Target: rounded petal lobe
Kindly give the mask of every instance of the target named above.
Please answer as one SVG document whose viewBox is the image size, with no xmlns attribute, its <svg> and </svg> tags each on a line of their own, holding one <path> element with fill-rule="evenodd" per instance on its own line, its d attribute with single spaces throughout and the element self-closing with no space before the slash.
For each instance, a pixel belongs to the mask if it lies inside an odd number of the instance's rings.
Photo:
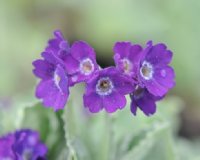
<svg viewBox="0 0 200 160">
<path fill-rule="evenodd" d="M 112 94 L 107 96 L 103 97 L 103 105 L 105 109 L 108 113 L 112 113 L 116 111 L 118 109 L 122 109 L 124 108 L 126 104 L 126 100 L 125 96 L 120 94 L 117 92 L 113 92 Z"/>
<path fill-rule="evenodd" d="M 55 85 L 54 81 L 53 80 L 50 80 L 46 81 L 41 81 L 38 85 L 36 89 L 36 97 L 43 100 L 43 102 L 44 106 L 48 107 L 52 107 L 56 111 L 60 109 L 63 109 L 68 99 L 68 94 L 65 94 L 58 89 Z"/>
<path fill-rule="evenodd" d="M 37 60 L 32 63 L 35 68 L 33 69 L 33 73 L 38 77 L 42 79 L 50 79 L 52 76 L 54 70 L 54 66 L 47 62 L 47 61 L 39 59 L 40 60 Z"/>
<path fill-rule="evenodd" d="M 48 42 L 48 46 L 46 47 L 45 51 L 49 52 L 53 52 L 54 54 L 59 55 L 60 51 L 65 51 L 67 54 L 69 50 L 69 45 L 67 41 L 65 40 L 63 35 L 60 30 L 56 30 L 55 32 L 54 30 L 54 38 L 49 40 Z"/>
<path fill-rule="evenodd" d="M 154 79 L 147 81 L 145 81 L 145 85 L 148 91 L 155 96 L 157 96 L 161 97 L 165 95 L 168 91 L 168 89 L 160 84 Z"/>
<path fill-rule="evenodd" d="M 103 106 L 101 98 L 95 93 L 91 93 L 87 94 L 84 94 L 83 98 L 84 102 L 84 106 L 87 108 L 89 108 L 89 111 L 93 113 L 96 113 L 103 109 Z"/>
<path fill-rule="evenodd" d="M 43 58 L 51 64 L 55 65 L 60 64 L 64 65 L 64 63 L 58 56 L 57 57 L 55 53 L 51 52 L 42 52 L 42 54 L 41 54 Z"/>
<path fill-rule="evenodd" d="M 71 56 L 73 55 L 69 55 L 65 57 L 65 68 L 67 73 L 71 75 L 72 74 L 77 73 L 79 70 L 79 61 L 78 61 L 73 57 Z"/>
<path fill-rule="evenodd" d="M 120 93 L 125 95 L 133 92 L 135 88 L 134 80 L 130 78 L 127 76 L 125 76 L 119 73 L 119 74 L 116 75 L 112 77 L 116 90 Z"/>
<path fill-rule="evenodd" d="M 71 53 L 74 58 L 80 61 L 81 60 L 83 60 L 85 58 L 92 58 L 90 59 L 94 60 L 96 59 L 96 55 L 94 49 L 87 43 L 83 41 L 78 41 L 74 42 L 74 43 L 71 48 Z"/>
<path fill-rule="evenodd" d="M 146 55 L 146 60 L 152 64 L 157 65 L 168 65 L 171 61 L 172 57 L 172 53 L 169 49 L 168 51 L 167 48 L 165 44 L 161 43 L 158 44 L 154 45 L 156 46 L 152 46 L 148 53 Z"/>
<path fill-rule="evenodd" d="M 143 111 L 145 115 L 149 116 L 154 114 L 156 111 L 156 104 L 154 99 L 150 94 L 146 92 L 141 98 L 137 100 L 137 104 L 142 111 Z"/>
<path fill-rule="evenodd" d="M 131 42 L 116 42 L 113 48 L 114 53 L 119 55 L 121 59 L 128 56 L 131 46 Z"/>
<path fill-rule="evenodd" d="M 169 89 L 174 87 L 175 85 L 175 74 L 173 68 L 172 68 L 168 66 L 162 68 L 156 69 L 155 78 L 158 83 L 165 87 Z"/>
</svg>

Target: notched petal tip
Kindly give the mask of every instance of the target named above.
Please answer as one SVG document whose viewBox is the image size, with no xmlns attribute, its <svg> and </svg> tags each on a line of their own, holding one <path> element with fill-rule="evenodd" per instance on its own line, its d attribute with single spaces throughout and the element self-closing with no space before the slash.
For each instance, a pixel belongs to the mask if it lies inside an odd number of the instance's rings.
<svg viewBox="0 0 200 160">
<path fill-rule="evenodd" d="M 80 40 L 79 41 L 75 41 L 72 46 L 73 50 L 75 46 L 76 47 L 81 47 L 84 51 L 86 49 L 94 51 L 93 47 L 90 46 L 89 43 L 85 42 L 87 41 Z"/>
<path fill-rule="evenodd" d="M 133 44 L 130 50 L 130 52 L 141 52 L 142 50 L 142 46 L 138 44 L 134 44 L 134 46 Z"/>
<path fill-rule="evenodd" d="M 45 60 L 39 59 L 35 60 L 32 62 L 33 67 L 34 66 L 35 67 L 39 66 L 37 65 L 39 64 L 43 61 Z"/>
<path fill-rule="evenodd" d="M 117 53 L 121 55 L 121 56 L 126 55 L 127 55 L 132 44 L 131 42 L 127 41 L 128 42 L 124 41 L 120 41 L 122 42 L 116 42 L 113 48 L 113 52 L 116 54 Z"/>
</svg>

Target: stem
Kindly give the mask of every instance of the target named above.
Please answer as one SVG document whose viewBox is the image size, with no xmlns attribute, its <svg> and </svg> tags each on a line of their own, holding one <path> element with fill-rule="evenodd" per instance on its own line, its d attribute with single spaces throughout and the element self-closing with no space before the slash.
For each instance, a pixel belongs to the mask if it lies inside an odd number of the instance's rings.
<svg viewBox="0 0 200 160">
<path fill-rule="evenodd" d="M 67 106 L 65 106 L 65 109 L 63 113 L 62 118 L 65 123 L 64 124 L 65 137 L 66 141 L 66 145 L 69 150 L 69 152 L 68 159 L 71 160 L 77 160 L 77 156 L 74 148 L 72 144 L 73 139 L 72 136 L 74 132 L 75 134 L 75 123 L 74 119 L 73 104 L 72 99 L 70 99 Z"/>
<path fill-rule="evenodd" d="M 114 160 L 115 158 L 115 149 L 114 140 L 114 136 L 113 127 L 114 117 L 108 114 L 106 114 L 106 122 L 108 134 L 108 152 L 107 156 L 108 154 L 108 159 L 110 160 Z"/>
</svg>

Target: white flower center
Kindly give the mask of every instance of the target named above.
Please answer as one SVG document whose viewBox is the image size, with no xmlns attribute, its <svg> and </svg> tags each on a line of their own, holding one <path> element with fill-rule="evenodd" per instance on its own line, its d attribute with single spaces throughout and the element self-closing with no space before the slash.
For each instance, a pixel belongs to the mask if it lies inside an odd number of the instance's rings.
<svg viewBox="0 0 200 160">
<path fill-rule="evenodd" d="M 149 80 L 153 77 L 153 72 L 154 74 L 153 70 L 153 66 L 149 63 L 150 62 L 144 61 L 141 68 L 140 69 L 140 73 L 144 79 Z"/>
<path fill-rule="evenodd" d="M 132 64 L 129 59 L 125 58 L 123 60 L 122 58 L 123 68 L 125 74 L 129 74 L 131 72 L 132 68 Z"/>
<path fill-rule="evenodd" d="M 57 87 L 59 88 L 59 83 L 61 79 L 61 78 L 55 71 L 54 76 L 54 81 Z"/>
<path fill-rule="evenodd" d="M 91 59 L 87 58 L 83 60 L 80 62 L 80 70 L 82 74 L 86 75 L 90 75 L 94 70 L 94 65 Z"/>
<path fill-rule="evenodd" d="M 59 91 L 62 92 L 62 90 L 59 84 L 61 80 L 61 78 L 55 71 L 54 76 L 54 82 Z"/>
<path fill-rule="evenodd" d="M 108 95 L 112 93 L 114 87 L 112 82 L 109 77 L 104 77 L 100 79 L 99 79 L 96 85 L 96 93 L 102 96 Z"/>
</svg>

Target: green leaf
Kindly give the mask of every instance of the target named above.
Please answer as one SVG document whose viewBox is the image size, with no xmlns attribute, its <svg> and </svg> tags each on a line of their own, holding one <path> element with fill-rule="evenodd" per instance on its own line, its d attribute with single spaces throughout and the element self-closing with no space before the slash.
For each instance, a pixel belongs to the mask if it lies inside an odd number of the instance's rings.
<svg viewBox="0 0 200 160">
<path fill-rule="evenodd" d="M 177 98 L 169 98 L 158 105 L 158 110 L 156 114 L 151 117 L 146 117 L 140 110 L 135 118 L 133 115 L 132 115 L 128 107 L 122 110 L 117 112 L 110 115 L 104 111 L 97 114 L 89 114 L 83 106 L 82 97 L 82 86 L 78 86 L 72 90 L 70 99 L 68 104 L 65 108 L 63 115 L 64 126 L 66 142 L 66 146 L 68 147 L 68 155 L 71 155 L 78 159 L 107 160 L 107 159 L 112 160 L 124 158 L 125 159 L 133 158 L 132 156 L 136 154 L 137 159 L 144 159 L 147 157 L 145 156 L 155 158 L 156 156 L 148 155 L 151 153 L 163 152 L 163 159 L 171 158 L 172 160 L 175 159 L 176 154 L 175 156 L 172 140 L 171 130 L 173 125 L 172 126 L 171 120 L 179 113 L 180 109 L 181 101 Z M 128 106 L 130 102 L 126 105 Z M 78 141 L 78 145 L 76 145 Z"/>
<path fill-rule="evenodd" d="M 158 141 L 155 137 L 148 139 L 147 135 L 155 135 L 159 139 L 159 136 L 164 139 L 168 139 L 168 142 L 172 142 L 172 128 L 179 126 L 173 124 L 177 124 L 177 115 L 181 109 L 182 102 L 179 98 L 175 97 L 170 97 L 163 101 L 158 103 L 157 112 L 152 116 L 148 117 L 143 114 L 139 109 L 137 113 L 137 117 L 132 115 L 129 108 L 126 108 L 121 111 L 114 114 L 113 119 L 113 140 L 116 145 L 115 152 L 116 154 L 114 159 L 120 159 L 126 155 L 130 158 L 129 156 L 136 153 L 141 151 L 135 150 L 135 148 L 140 148 L 145 153 L 135 156 L 143 156 L 137 159 L 143 159 L 149 153 L 151 148 L 157 148 L 161 150 L 165 153 L 167 153 L 166 157 L 172 155 L 172 157 L 176 155 L 173 154 L 173 144 L 169 144 L 160 140 Z M 137 146 L 143 144 L 144 148 Z M 161 141 L 163 145 L 159 146 Z M 157 129 L 153 126 L 158 126 Z M 129 106 L 130 101 L 127 105 Z M 167 146 L 170 147 L 170 148 L 165 147 Z M 165 132 L 166 129 L 166 134 Z"/>
<path fill-rule="evenodd" d="M 111 138 L 109 118 L 107 114 L 103 111 L 97 114 L 92 114 L 88 112 L 86 108 L 83 107 L 82 97 L 83 91 L 83 89 L 81 85 L 77 86 L 71 90 L 71 96 L 68 105 L 65 107 L 63 115 L 64 127 L 65 131 L 66 145 L 67 146 L 69 151 L 69 155 L 74 155 L 76 158 L 86 160 L 107 160 L 109 156 L 110 152 L 110 136 Z"/>
<path fill-rule="evenodd" d="M 181 139 L 176 140 L 176 148 L 177 148 L 176 150 L 178 155 L 178 159 L 183 160 L 199 160 L 200 158 L 200 151 L 199 153 L 200 147 L 200 139 L 189 140 L 181 138 Z"/>
<path fill-rule="evenodd" d="M 157 159 L 168 160 L 174 160 L 176 156 L 175 155 L 173 148 L 172 141 L 169 128 L 169 124 L 167 123 L 156 123 L 152 126 L 151 126 L 147 132 L 143 134 L 142 138 L 140 138 L 138 142 L 135 143 L 135 140 L 132 141 L 133 145 L 131 149 L 129 147 L 129 151 L 120 159 L 123 160 L 128 160 L 132 159 L 137 160 L 153 160 Z"/>
<path fill-rule="evenodd" d="M 78 92 L 75 91 L 78 89 L 73 89 L 71 95 L 71 96 L 66 106 L 62 115 L 63 125 L 65 133 L 65 143 L 66 151 L 64 151 L 64 153 L 66 156 L 67 160 L 87 159 L 89 160 L 90 158 L 88 154 L 87 150 L 84 143 L 83 144 L 83 140 L 84 132 L 82 135 L 81 130 L 83 126 L 84 128 L 85 122 L 84 115 L 80 101 L 80 96 Z"/>
</svg>

